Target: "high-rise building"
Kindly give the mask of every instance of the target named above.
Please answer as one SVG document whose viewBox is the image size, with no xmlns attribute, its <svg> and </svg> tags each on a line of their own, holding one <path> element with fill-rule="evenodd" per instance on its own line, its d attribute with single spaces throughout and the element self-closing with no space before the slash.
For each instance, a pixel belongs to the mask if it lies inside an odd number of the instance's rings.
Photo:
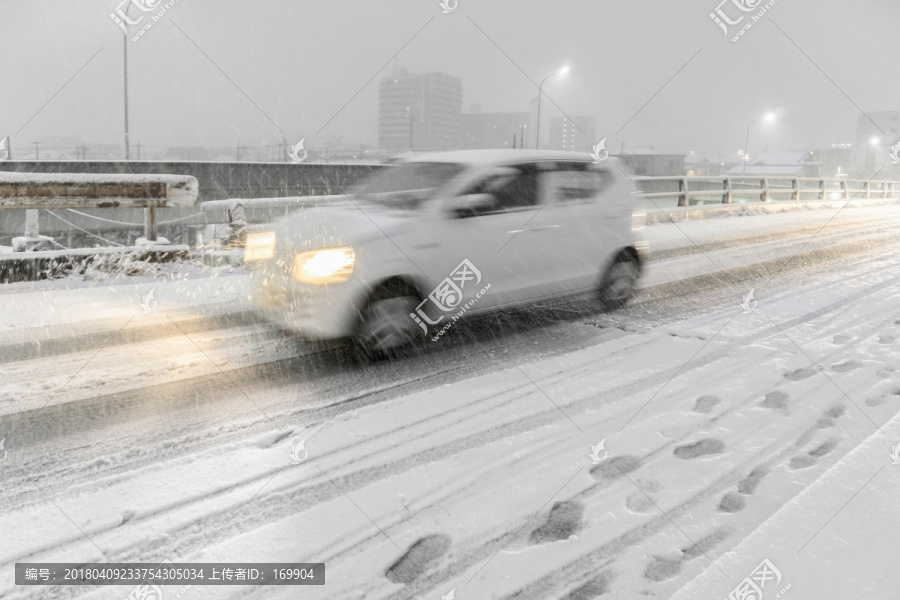
<svg viewBox="0 0 900 600">
<path fill-rule="evenodd" d="M 379 91 L 379 146 L 391 152 L 410 150 L 444 150 L 460 148 L 460 116 L 462 104 L 462 86 L 459 78 L 443 73 L 410 74 L 405 68 L 396 67 L 390 77 L 381 80 Z"/>
<path fill-rule="evenodd" d="M 600 140 L 596 139 L 596 118 L 592 116 L 576 116 L 572 117 L 556 117 L 550 119 L 549 148 L 559 150 L 586 152 L 590 152 L 592 146 Z"/>
</svg>

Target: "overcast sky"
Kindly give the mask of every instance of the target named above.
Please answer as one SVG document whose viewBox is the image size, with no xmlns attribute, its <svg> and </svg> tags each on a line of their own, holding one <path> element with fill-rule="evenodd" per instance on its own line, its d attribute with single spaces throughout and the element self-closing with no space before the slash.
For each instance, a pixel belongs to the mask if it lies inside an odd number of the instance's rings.
<svg viewBox="0 0 900 600">
<path fill-rule="evenodd" d="M 754 126 L 750 149 L 790 150 L 853 141 L 860 111 L 900 109 L 900 82 L 895 61 L 900 60 L 900 2 L 892 0 L 780 0 L 735 44 L 708 17 L 720 0 L 585 0 L 553 2 L 530 0 L 458 0 L 458 8 L 444 15 L 437 0 L 253 0 L 180 0 L 136 42 L 129 42 L 131 140 L 157 146 L 228 146 L 307 138 L 307 149 L 323 143 L 326 137 L 346 143 L 377 143 L 377 84 L 398 63 L 414 72 L 443 71 L 462 78 L 464 112 L 475 102 L 485 111 L 524 111 L 537 92 L 534 83 L 564 64 L 572 71 L 545 84 L 548 97 L 568 115 L 592 114 L 598 117 L 598 137 L 607 137 L 609 150 L 638 147 L 716 155 L 731 154 L 743 146 L 747 123 L 773 108 L 782 111 L 778 122 Z M 11 135 L 13 147 L 24 148 L 32 141 L 62 136 L 115 144 L 122 140 L 123 34 L 109 16 L 120 0 L 0 0 L 0 136 Z M 545 100 L 544 115 L 558 116 L 560 111 Z"/>
</svg>

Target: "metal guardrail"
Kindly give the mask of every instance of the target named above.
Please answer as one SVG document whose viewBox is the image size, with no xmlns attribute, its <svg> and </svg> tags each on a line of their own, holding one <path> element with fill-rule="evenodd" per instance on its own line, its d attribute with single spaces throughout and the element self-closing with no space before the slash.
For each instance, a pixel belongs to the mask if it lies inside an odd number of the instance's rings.
<svg viewBox="0 0 900 600">
<path fill-rule="evenodd" d="M 650 177 L 642 176 L 633 178 L 640 191 L 640 196 L 649 200 L 662 199 L 677 199 L 677 206 L 691 206 L 701 204 L 728 204 L 740 202 L 767 202 L 827 200 L 840 200 L 882 198 L 894 198 L 900 194 L 900 182 L 881 180 L 829 179 L 806 177 L 745 176 L 721 177 Z"/>
</svg>

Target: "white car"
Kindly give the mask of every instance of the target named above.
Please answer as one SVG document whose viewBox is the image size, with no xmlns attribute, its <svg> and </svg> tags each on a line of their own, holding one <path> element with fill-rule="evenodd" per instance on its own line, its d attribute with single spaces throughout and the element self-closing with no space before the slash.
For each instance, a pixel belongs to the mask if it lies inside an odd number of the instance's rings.
<svg viewBox="0 0 900 600">
<path fill-rule="evenodd" d="M 311 339 L 352 338 L 368 357 L 391 356 L 401 347 L 424 338 L 439 339 L 459 317 L 593 291 L 605 310 L 623 306 L 634 293 L 648 245 L 636 236 L 641 224 L 633 216 L 633 186 L 612 158 L 596 165 L 590 155 L 566 152 L 515 150 L 474 150 L 432 153 L 381 170 L 346 197 L 296 211 L 267 230 L 249 235 L 244 260 L 259 263 L 253 272 L 255 305 L 268 320 Z"/>
</svg>

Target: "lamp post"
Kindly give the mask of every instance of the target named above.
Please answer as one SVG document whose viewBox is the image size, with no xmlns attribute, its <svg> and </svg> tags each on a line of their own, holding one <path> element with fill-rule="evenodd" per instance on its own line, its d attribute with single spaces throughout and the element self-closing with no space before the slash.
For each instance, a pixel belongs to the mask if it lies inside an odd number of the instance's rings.
<svg viewBox="0 0 900 600">
<path fill-rule="evenodd" d="M 411 106 L 406 108 L 408 120 L 408 142 L 409 150 L 412 151 L 413 150 L 414 130 L 414 114 Z"/>
<path fill-rule="evenodd" d="M 129 128 L 128 109 L 128 54 L 127 50 L 128 46 L 128 34 L 126 30 L 123 34 L 123 70 L 124 92 L 124 134 L 125 156 L 125 160 L 130 160 Z M 127 22 L 127 15 L 132 3 L 129 3 L 125 10 L 125 17 Z"/>
<path fill-rule="evenodd" d="M 773 122 L 776 117 L 775 113 L 770 112 L 764 116 L 750 122 L 747 127 L 743 160 L 743 166 L 742 173 L 746 175 L 746 168 L 748 160 L 748 154 L 749 136 L 752 125 L 760 121 Z"/>
<path fill-rule="evenodd" d="M 541 108 L 542 88 L 543 85 L 546 80 L 556 75 L 563 75 L 569 71 L 569 67 L 565 66 L 547 76 L 539 83 L 539 90 L 537 110 L 536 135 L 535 149 L 539 149 L 540 119 Z"/>
</svg>

